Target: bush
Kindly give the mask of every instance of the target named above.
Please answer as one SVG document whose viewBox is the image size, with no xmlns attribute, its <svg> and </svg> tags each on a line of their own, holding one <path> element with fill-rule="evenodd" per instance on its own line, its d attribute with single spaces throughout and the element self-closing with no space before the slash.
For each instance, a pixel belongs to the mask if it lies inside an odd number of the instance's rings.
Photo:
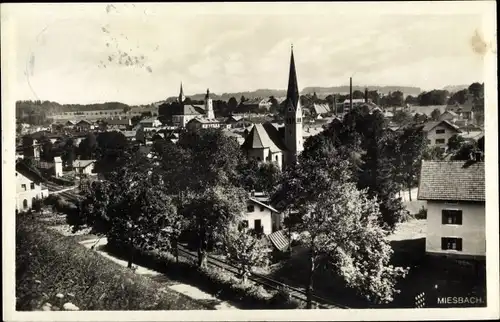
<svg viewBox="0 0 500 322">
<path fill-rule="evenodd" d="M 426 219 L 427 217 L 427 208 L 426 210 L 423 206 L 419 211 L 419 213 L 415 215 L 415 218 L 418 219 Z"/>
<path fill-rule="evenodd" d="M 16 294 L 17 300 L 16 309 L 21 311 L 42 309 L 47 302 L 53 303 L 56 294 L 61 294 L 66 298 L 71 297 L 71 303 L 83 310 L 194 310 L 208 309 L 208 307 L 190 298 L 166 288 L 161 284 L 139 275 L 110 261 L 67 238 L 44 228 L 40 223 L 31 220 L 27 217 L 18 217 L 16 225 Z"/>
<path fill-rule="evenodd" d="M 297 308 L 301 305 L 298 301 L 284 299 L 279 297 L 275 297 L 275 292 L 268 292 L 261 285 L 256 285 L 250 281 L 246 284 L 244 284 L 230 272 L 213 266 L 208 269 L 200 269 L 192 262 L 182 257 L 179 258 L 179 262 L 175 262 L 174 258 L 171 254 L 157 250 L 149 251 L 137 249 L 134 254 L 134 263 L 166 274 L 169 278 L 195 285 L 207 293 L 216 294 L 221 300 L 236 301 L 240 304 L 243 309 L 274 309 Z M 108 239 L 107 250 L 117 256 L 126 258 L 126 249 L 114 244 L 110 244 Z"/>
</svg>

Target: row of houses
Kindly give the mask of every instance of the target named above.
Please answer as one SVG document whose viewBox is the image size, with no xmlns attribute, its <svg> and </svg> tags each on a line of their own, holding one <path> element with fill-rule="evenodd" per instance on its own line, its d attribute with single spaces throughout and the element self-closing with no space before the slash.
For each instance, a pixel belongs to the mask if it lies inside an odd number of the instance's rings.
<svg viewBox="0 0 500 322">
<path fill-rule="evenodd" d="M 48 118 L 59 121 L 76 120 L 84 119 L 94 121 L 102 119 L 115 118 L 131 118 L 135 116 L 149 115 L 154 116 L 159 116 L 159 108 L 156 106 L 152 106 L 150 107 L 132 107 L 128 109 L 113 109 L 87 110 L 83 107 L 77 111 L 70 111 L 54 114 L 48 115 Z"/>
</svg>

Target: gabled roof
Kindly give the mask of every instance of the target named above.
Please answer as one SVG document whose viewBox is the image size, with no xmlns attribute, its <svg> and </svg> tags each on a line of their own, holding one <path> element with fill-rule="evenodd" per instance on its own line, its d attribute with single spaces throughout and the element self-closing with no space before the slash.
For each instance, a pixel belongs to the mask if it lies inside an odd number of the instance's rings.
<svg viewBox="0 0 500 322">
<path fill-rule="evenodd" d="M 461 133 L 461 131 L 458 127 L 451 123 L 445 120 L 441 120 L 443 121 L 434 121 L 428 122 L 424 125 L 423 130 L 424 132 L 428 132 L 435 128 L 437 126 L 441 124 L 443 124 L 456 131 L 458 132 L 456 133 Z"/>
<path fill-rule="evenodd" d="M 330 112 L 330 108 L 328 104 L 321 104 L 313 103 L 312 108 L 315 112 L 317 114 L 325 114 Z"/>
<path fill-rule="evenodd" d="M 281 230 L 273 233 L 267 236 L 267 237 L 274 247 L 280 251 L 285 251 L 289 246 L 289 239 L 285 234 L 285 230 Z"/>
<path fill-rule="evenodd" d="M 82 119 L 83 120 L 77 121 L 79 122 L 75 124 L 80 124 L 85 123 L 89 125 L 93 124 L 92 123 L 86 120 Z"/>
<path fill-rule="evenodd" d="M 450 110 L 447 110 L 441 114 L 443 115 L 447 113 L 455 117 L 459 117 L 458 116 L 454 111 Z"/>
<path fill-rule="evenodd" d="M 22 160 L 19 160 L 21 161 L 16 162 L 16 171 L 34 182 L 38 183 L 41 182 L 45 182 L 45 180 L 38 171 L 30 167 Z"/>
<path fill-rule="evenodd" d="M 291 52 L 289 78 L 287 93 L 287 104 L 291 105 L 295 110 L 299 101 L 299 92 L 298 88 L 297 75 L 296 71 L 293 51 L 293 47 L 292 46 Z"/>
<path fill-rule="evenodd" d="M 247 150 L 252 149 L 256 149 L 269 148 L 271 152 L 277 152 L 285 150 L 284 145 L 279 134 L 279 133 L 273 125 L 267 122 L 266 125 L 262 124 L 255 124 L 246 139 L 242 146 L 242 148 Z"/>
<path fill-rule="evenodd" d="M 73 167 L 76 168 L 85 168 L 92 164 L 96 162 L 95 160 L 75 160 L 73 163 Z"/>
<path fill-rule="evenodd" d="M 279 213 L 276 209 L 271 206 L 266 204 L 259 200 L 253 197 L 249 197 L 249 201 L 253 202 L 268 209 L 272 212 Z"/>
<path fill-rule="evenodd" d="M 423 160 L 421 169 L 418 195 L 418 199 L 423 200 L 478 201 L 485 201 L 485 173 L 484 162 L 466 161 L 427 161 Z"/>
<path fill-rule="evenodd" d="M 151 123 L 155 122 L 158 118 L 156 117 L 149 117 L 145 119 L 144 119 L 139 122 L 140 124 Z"/>
</svg>

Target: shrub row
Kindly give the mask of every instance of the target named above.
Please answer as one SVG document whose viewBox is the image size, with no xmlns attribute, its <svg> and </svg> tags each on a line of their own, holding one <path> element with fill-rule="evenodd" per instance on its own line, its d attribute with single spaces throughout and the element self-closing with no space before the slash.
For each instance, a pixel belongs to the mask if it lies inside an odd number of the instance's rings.
<svg viewBox="0 0 500 322">
<path fill-rule="evenodd" d="M 16 217 L 16 309 L 21 311 L 42 309 L 50 301 L 62 294 L 66 298 L 71 296 L 71 303 L 83 310 L 197 310 L 209 309 L 205 305 L 179 293 L 171 290 L 146 277 L 137 275 L 128 269 L 108 260 L 68 238 L 46 229 L 42 224 L 27 217 Z"/>
<path fill-rule="evenodd" d="M 216 294 L 222 300 L 226 300 L 235 302 L 243 309 L 294 309 L 304 307 L 304 302 L 291 298 L 286 290 L 272 291 L 268 291 L 261 286 L 257 285 L 250 281 L 244 284 L 230 272 L 214 267 L 210 267 L 206 269 L 198 268 L 196 264 L 182 257 L 176 262 L 174 257 L 169 253 L 156 250 L 135 250 L 133 255 L 134 263 L 154 270 L 165 274 L 172 279 L 194 285 L 207 293 Z M 106 250 L 123 259 L 127 258 L 127 250 L 117 245 L 112 245 L 108 243 Z"/>
</svg>

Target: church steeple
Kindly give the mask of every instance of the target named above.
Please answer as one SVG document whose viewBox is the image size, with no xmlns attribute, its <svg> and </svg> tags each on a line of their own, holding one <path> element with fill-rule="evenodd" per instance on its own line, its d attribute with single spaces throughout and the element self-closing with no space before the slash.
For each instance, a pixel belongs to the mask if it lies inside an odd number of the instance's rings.
<svg viewBox="0 0 500 322">
<path fill-rule="evenodd" d="M 210 93 L 208 87 L 207 90 L 205 98 L 206 99 L 210 98 Z"/>
<path fill-rule="evenodd" d="M 294 59 L 293 48 L 293 43 L 291 46 L 291 55 L 290 64 L 289 79 L 287 93 L 287 98 L 288 102 L 292 104 L 293 108 L 296 109 L 298 101 L 299 101 L 299 93 L 298 86 L 297 77 Z"/>
<path fill-rule="evenodd" d="M 303 151 L 302 116 L 302 111 L 299 94 L 297 78 L 293 50 L 293 46 L 292 44 L 289 78 L 287 94 L 287 99 L 285 111 L 285 129 L 284 142 L 287 148 L 285 166 L 293 164 L 297 162 L 298 155 Z"/>
<path fill-rule="evenodd" d="M 181 104 L 185 99 L 185 95 L 184 97 L 182 82 L 181 81 L 180 87 L 180 91 L 178 99 Z"/>
</svg>

